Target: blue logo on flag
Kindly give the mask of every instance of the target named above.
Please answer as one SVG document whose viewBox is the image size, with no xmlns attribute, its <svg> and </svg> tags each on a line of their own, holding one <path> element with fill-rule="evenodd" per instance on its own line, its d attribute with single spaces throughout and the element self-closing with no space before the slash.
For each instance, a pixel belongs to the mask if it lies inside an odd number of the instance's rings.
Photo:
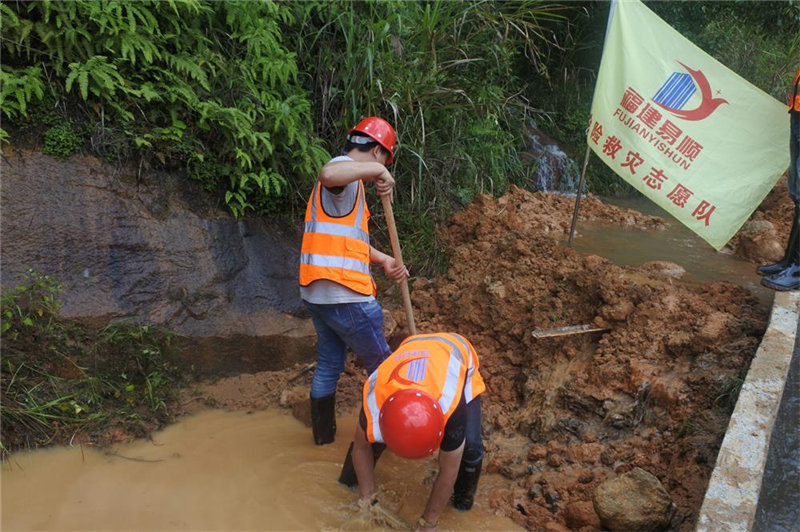
<svg viewBox="0 0 800 532">
<path fill-rule="evenodd" d="M 687 73 L 674 72 L 657 92 L 653 98 L 654 101 L 666 107 L 674 109 L 682 109 L 687 102 L 697 90 L 697 88 L 691 75 Z"/>
</svg>

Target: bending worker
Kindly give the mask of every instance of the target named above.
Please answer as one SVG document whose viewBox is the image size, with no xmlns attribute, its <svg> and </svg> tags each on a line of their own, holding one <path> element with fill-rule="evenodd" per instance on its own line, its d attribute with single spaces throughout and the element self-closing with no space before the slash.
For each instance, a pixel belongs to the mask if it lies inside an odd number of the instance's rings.
<svg viewBox="0 0 800 532">
<path fill-rule="evenodd" d="M 300 256 L 299 279 L 301 297 L 310 312 L 317 335 L 317 364 L 310 391 L 312 429 L 315 443 L 319 445 L 333 442 L 336 430 L 335 413 L 335 393 L 339 377 L 345 366 L 346 348 L 351 348 L 370 373 L 391 353 L 383 332 L 383 312 L 375 298 L 376 290 L 370 271 L 370 263 L 380 263 L 388 277 L 399 282 L 408 277 L 408 270 L 392 257 L 379 251 L 370 245 L 368 223 L 370 216 L 365 194 L 365 183 L 374 183 L 379 195 L 392 195 L 396 181 L 386 167 L 393 159 L 396 140 L 396 133 L 387 121 L 377 117 L 369 117 L 358 123 L 350 132 L 341 155 L 332 159 L 321 170 L 308 202 Z"/>
<path fill-rule="evenodd" d="M 470 510 L 480 475 L 484 451 L 481 436 L 481 395 L 486 389 L 479 371 L 479 360 L 471 343 L 462 336 L 451 332 L 410 336 L 370 376 L 363 389 L 363 407 L 354 438 L 339 482 L 358 485 L 360 498 L 367 501 L 375 495 L 374 466 L 382 442 L 398 456 L 411 459 L 426 458 L 439 448 L 439 471 L 418 526 L 422 529 L 435 529 L 443 510 L 452 497 L 454 507 L 461 510 Z M 353 467 L 357 478 L 352 480 Z"/>
</svg>

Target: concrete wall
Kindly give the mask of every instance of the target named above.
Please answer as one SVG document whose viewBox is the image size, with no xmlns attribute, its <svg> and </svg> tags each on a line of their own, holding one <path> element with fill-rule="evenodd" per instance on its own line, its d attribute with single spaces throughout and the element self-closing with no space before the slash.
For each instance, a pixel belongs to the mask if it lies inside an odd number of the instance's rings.
<svg viewBox="0 0 800 532">
<path fill-rule="evenodd" d="M 697 531 L 748 531 L 752 529 L 759 498 L 772 432 L 783 394 L 793 352 L 800 318 L 800 292 L 776 293 L 768 328 L 752 362 L 725 435 L 698 519 Z"/>
</svg>

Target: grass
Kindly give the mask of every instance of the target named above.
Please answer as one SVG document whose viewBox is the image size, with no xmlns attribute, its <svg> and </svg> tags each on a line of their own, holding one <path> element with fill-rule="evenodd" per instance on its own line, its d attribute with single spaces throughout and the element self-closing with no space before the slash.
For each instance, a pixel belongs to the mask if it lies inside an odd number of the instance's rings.
<svg viewBox="0 0 800 532">
<path fill-rule="evenodd" d="M 79 433 L 90 440 L 99 438 L 105 428 L 113 425 L 134 436 L 162 425 L 171 418 L 171 408 L 180 384 L 187 375 L 173 343 L 173 334 L 148 325 L 116 323 L 100 328 L 60 319 L 58 313 L 60 306 L 56 296 L 62 288 L 49 277 L 29 271 L 27 281 L 4 294 L 0 300 L 2 319 L 2 361 L 0 365 L 0 454 L 4 458 L 15 450 L 69 442 Z"/>
</svg>

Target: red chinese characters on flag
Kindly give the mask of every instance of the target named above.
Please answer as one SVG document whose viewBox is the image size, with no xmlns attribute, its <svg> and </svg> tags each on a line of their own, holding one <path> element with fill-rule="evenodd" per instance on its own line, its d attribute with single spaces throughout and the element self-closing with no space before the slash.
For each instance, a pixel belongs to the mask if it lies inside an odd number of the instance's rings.
<svg viewBox="0 0 800 532">
<path fill-rule="evenodd" d="M 622 146 L 619 139 L 612 135 L 607 138 L 602 148 L 604 154 L 608 155 L 611 159 L 615 159 L 615 156 L 618 151 L 622 149 Z"/>
<path fill-rule="evenodd" d="M 703 149 L 703 146 L 689 136 L 684 137 L 684 138 L 676 149 L 680 153 L 684 155 L 693 162 Z"/>
<path fill-rule="evenodd" d="M 693 194 L 693 192 L 684 186 L 679 184 L 666 196 L 677 206 L 683 208 L 688 200 Z"/>
<path fill-rule="evenodd" d="M 666 120 L 657 131 L 656 134 L 670 145 L 674 145 L 677 140 L 682 132 L 683 131 L 670 121 Z"/>
<path fill-rule="evenodd" d="M 637 172 L 634 170 L 644 162 L 642 158 L 638 152 L 628 151 L 625 162 L 621 164 L 621 167 L 627 167 L 630 171 L 633 176 Z"/>
<path fill-rule="evenodd" d="M 638 133 L 639 128 L 646 128 L 653 132 L 650 138 L 640 133 L 651 145 L 656 146 L 655 138 L 664 141 L 658 149 L 676 163 L 678 170 L 688 170 L 690 165 L 696 160 L 703 150 L 703 146 L 687 134 L 685 136 L 683 129 L 670 120 L 655 106 L 648 102 L 633 87 L 628 86 L 623 93 L 617 108 L 634 115 L 626 120 L 623 115 L 619 115 L 620 122 L 624 122 L 627 127 Z M 602 134 L 602 127 L 599 132 L 593 129 L 591 137 L 597 145 Z M 684 158 L 674 156 L 673 153 L 680 153 Z M 594 121 L 594 128 L 600 127 L 598 123 Z M 674 152 L 670 151 L 668 147 L 676 147 Z M 611 158 L 615 158 L 613 154 L 608 154 Z"/>
<path fill-rule="evenodd" d="M 662 116 L 661 112 L 653 107 L 648 103 L 637 116 L 644 124 L 651 129 L 656 127 Z"/>
<path fill-rule="evenodd" d="M 603 129 L 599 122 L 595 122 L 592 128 L 591 135 L 592 139 L 597 145 L 603 134 Z"/>
<path fill-rule="evenodd" d="M 660 190 L 662 183 L 668 179 L 661 169 L 651 168 L 651 173 L 644 177 L 643 180 L 647 186 L 655 190 Z"/>
<path fill-rule="evenodd" d="M 628 87 L 622 97 L 620 104 L 622 108 L 631 113 L 635 113 L 640 105 L 644 102 L 644 98 L 640 95 L 633 89 L 630 87 Z"/>
<path fill-rule="evenodd" d="M 704 220 L 705 226 L 709 226 L 711 213 L 712 214 L 717 207 L 702 199 L 697 208 L 692 212 L 692 216 L 700 220 Z"/>
</svg>

